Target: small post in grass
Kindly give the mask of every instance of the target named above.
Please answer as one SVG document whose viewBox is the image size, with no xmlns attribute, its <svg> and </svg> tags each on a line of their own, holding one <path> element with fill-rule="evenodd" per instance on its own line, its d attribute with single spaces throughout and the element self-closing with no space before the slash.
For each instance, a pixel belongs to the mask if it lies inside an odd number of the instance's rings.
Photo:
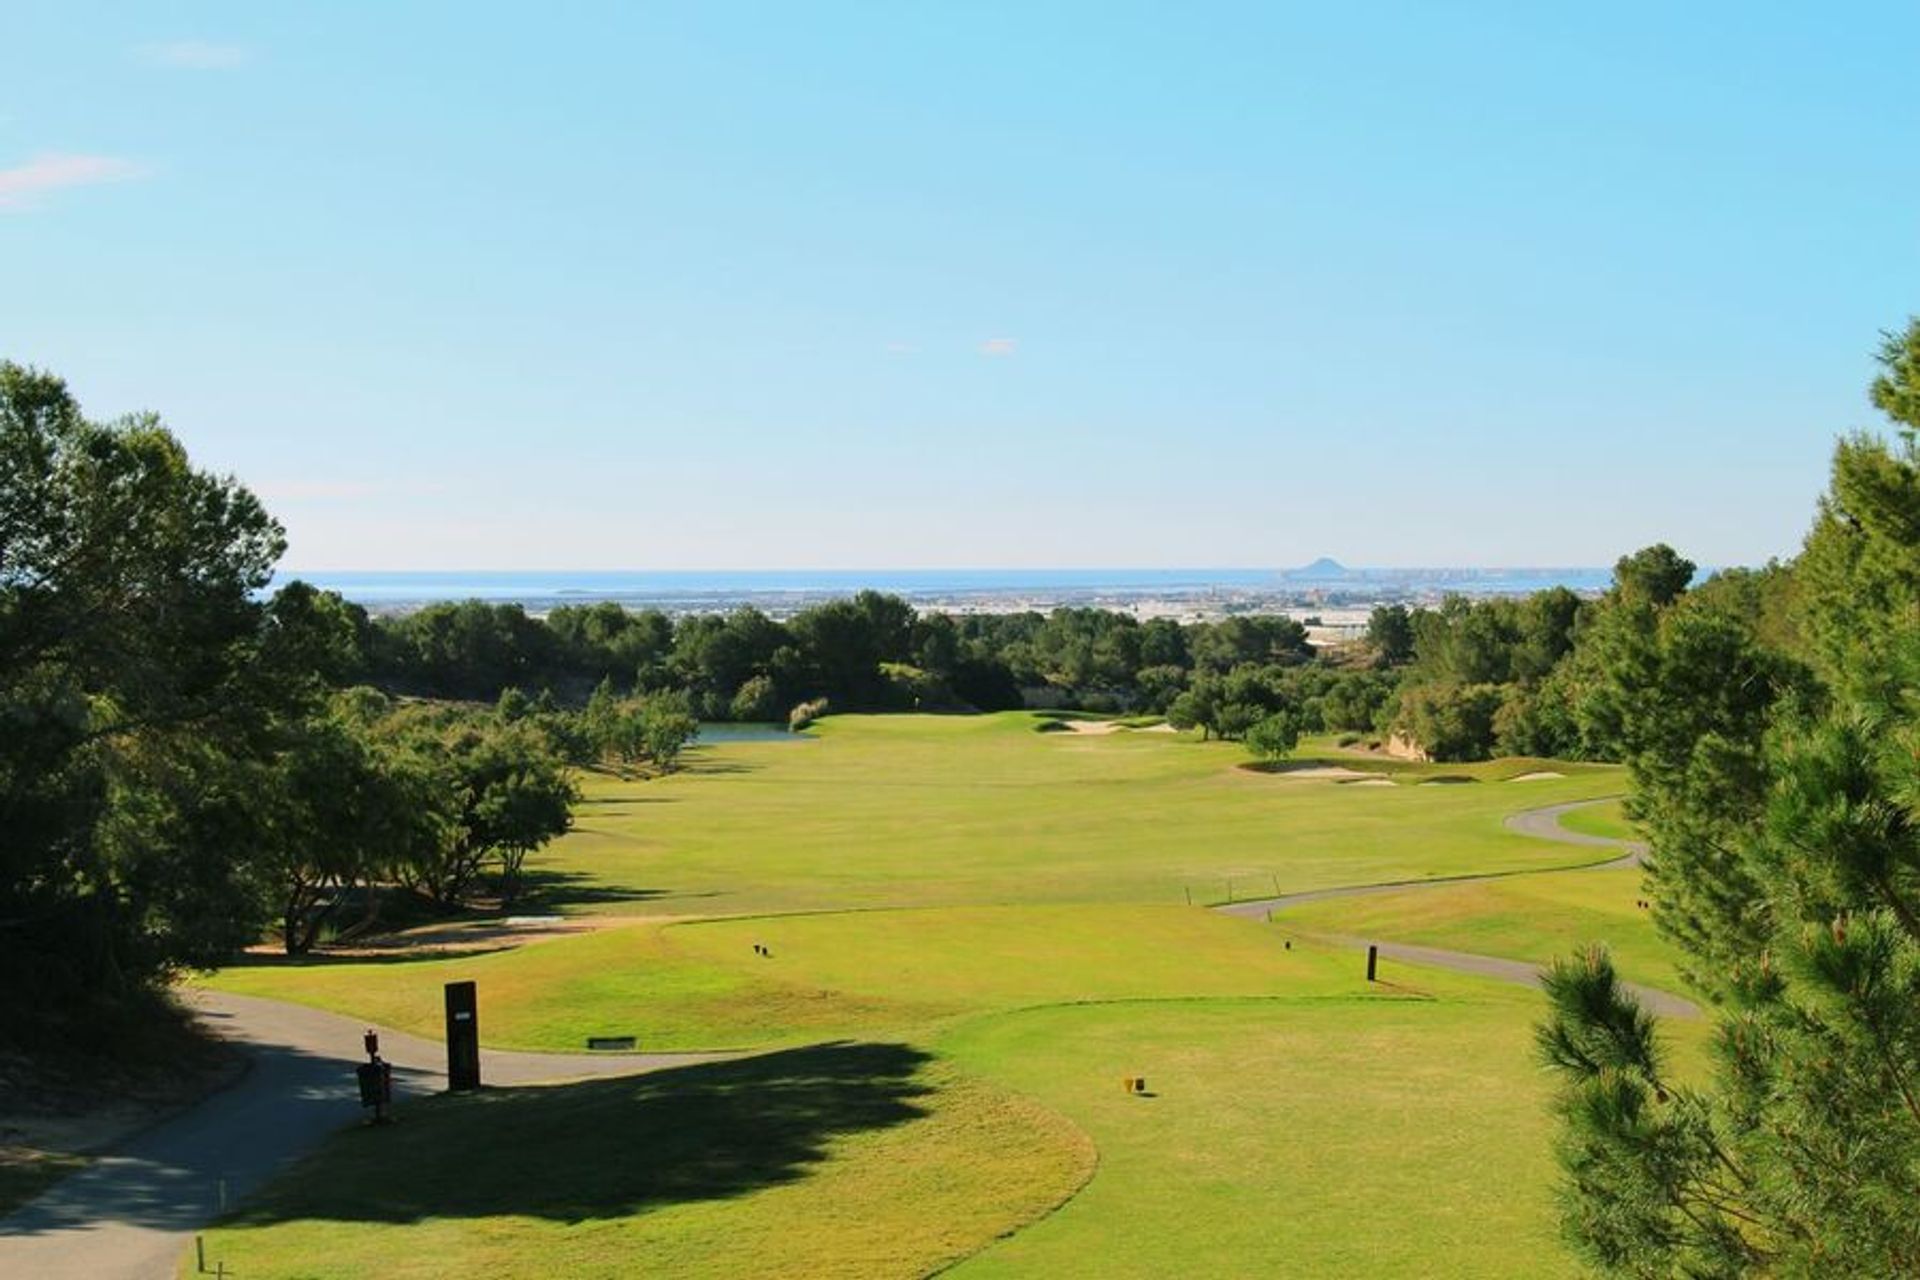
<svg viewBox="0 0 1920 1280">
<path fill-rule="evenodd" d="M 1378 947 L 1374 944 L 1368 944 L 1366 980 L 1371 983 L 1376 981 Z"/>
<path fill-rule="evenodd" d="M 204 1237 L 196 1232 L 195 1238 L 196 1260 L 196 1273 L 205 1273 L 206 1269 L 205 1262 L 205 1254 Z"/>
</svg>

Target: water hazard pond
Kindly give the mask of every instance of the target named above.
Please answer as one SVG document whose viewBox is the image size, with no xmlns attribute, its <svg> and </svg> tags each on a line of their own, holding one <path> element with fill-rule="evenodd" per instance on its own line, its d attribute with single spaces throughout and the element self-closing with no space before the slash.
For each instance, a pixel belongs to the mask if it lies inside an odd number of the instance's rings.
<svg viewBox="0 0 1920 1280">
<path fill-rule="evenodd" d="M 747 723 L 716 722 L 701 724 L 695 740 L 695 745 L 714 745 L 745 742 L 804 742 L 815 740 L 806 734 L 792 732 L 782 725 L 767 723 Z"/>
</svg>

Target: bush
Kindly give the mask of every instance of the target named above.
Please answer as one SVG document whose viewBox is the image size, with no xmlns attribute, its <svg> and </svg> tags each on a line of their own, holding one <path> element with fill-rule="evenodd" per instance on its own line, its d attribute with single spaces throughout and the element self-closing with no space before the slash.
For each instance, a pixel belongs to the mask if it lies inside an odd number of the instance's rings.
<svg viewBox="0 0 1920 1280">
<path fill-rule="evenodd" d="M 756 675 L 743 682 L 731 700 L 728 710 L 732 719 L 738 722 L 758 722 L 771 721 L 777 717 L 777 692 L 773 681 L 765 675 Z"/>
<path fill-rule="evenodd" d="M 1399 725 L 1402 731 L 1436 762 L 1461 762 L 1488 759 L 1495 742 L 1494 720 L 1503 698 L 1501 687 L 1489 684 L 1469 685 L 1415 685 L 1403 691 Z"/>
<path fill-rule="evenodd" d="M 1253 754 L 1264 760 L 1273 761 L 1284 759 L 1297 747 L 1299 735 L 1299 722 L 1293 714 L 1284 711 L 1271 714 L 1250 726 L 1245 735 L 1246 745 Z"/>
<path fill-rule="evenodd" d="M 824 697 L 800 703 L 792 708 L 788 717 L 789 731 L 796 732 L 803 730 L 825 715 L 829 709 L 829 700 Z"/>
</svg>

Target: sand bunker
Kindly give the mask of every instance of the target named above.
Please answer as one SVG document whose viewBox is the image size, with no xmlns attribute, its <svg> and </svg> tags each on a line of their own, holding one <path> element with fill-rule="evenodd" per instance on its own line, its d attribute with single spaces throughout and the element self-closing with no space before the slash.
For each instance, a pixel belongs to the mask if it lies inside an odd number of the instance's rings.
<svg viewBox="0 0 1920 1280">
<path fill-rule="evenodd" d="M 1562 778 L 1567 776 L 1560 772 L 1548 770 L 1530 772 L 1510 778 L 1509 781 L 1516 782 L 1527 782 Z"/>
<path fill-rule="evenodd" d="M 1110 721 L 1068 720 L 1057 720 L 1052 722 L 1075 733 L 1096 736 L 1103 736 L 1116 732 L 1123 727 L 1116 722 Z"/>
<path fill-rule="evenodd" d="M 1390 779 L 1376 775 L 1355 779 L 1345 785 L 1368 787 L 1390 787 L 1395 785 Z"/>
<path fill-rule="evenodd" d="M 634 923 L 633 917 L 603 916 L 514 916 L 425 926 L 395 933 L 382 933 L 316 947 L 316 954 L 338 958 L 375 958 L 421 954 L 453 955 L 476 954 Z M 279 944 L 262 942 L 246 948 L 247 953 L 267 959 L 285 959 Z"/>
<path fill-rule="evenodd" d="M 1295 768 L 1285 768 L 1275 771 L 1277 776 L 1293 779 L 1312 780 L 1357 780 L 1378 779 L 1380 775 L 1338 766 L 1310 766 Z"/>
</svg>

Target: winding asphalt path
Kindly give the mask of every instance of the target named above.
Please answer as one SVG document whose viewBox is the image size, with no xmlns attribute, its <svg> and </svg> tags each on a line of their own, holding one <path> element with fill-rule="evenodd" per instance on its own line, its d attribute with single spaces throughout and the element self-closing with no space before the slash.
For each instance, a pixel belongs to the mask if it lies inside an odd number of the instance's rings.
<svg viewBox="0 0 1920 1280">
<path fill-rule="evenodd" d="M 360 1114 L 352 1068 L 365 1060 L 361 1040 L 366 1024 L 331 1013 L 274 1000 L 198 990 L 187 997 L 202 1018 L 245 1051 L 250 1067 L 234 1085 L 150 1129 L 0 1220 L 0 1276 L 30 1280 L 151 1280 L 171 1276 L 193 1233 L 288 1162 Z M 482 1050 L 482 1078 L 492 1084 L 514 1085 L 632 1074 L 732 1055 L 692 1054 L 547 1054 Z M 397 1102 L 444 1088 L 446 1055 L 443 1043 L 378 1027 L 383 1058 L 393 1063 Z"/>
<path fill-rule="evenodd" d="M 1571 831 L 1560 824 L 1562 816 L 1573 810 L 1604 802 L 1604 799 L 1563 803 L 1525 811 L 1506 818 L 1505 826 L 1516 833 L 1554 842 L 1620 851 L 1616 857 L 1574 867 L 1558 867 L 1411 880 L 1324 889 L 1225 904 L 1214 909 L 1223 914 L 1260 919 L 1287 908 L 1325 900 L 1434 888 L 1544 874 L 1629 868 L 1641 865 L 1648 851 L 1644 842 L 1620 840 Z M 1335 940 L 1357 947 L 1376 946 L 1382 957 L 1525 985 L 1538 986 L 1543 967 L 1529 962 L 1433 947 L 1342 936 Z M 1640 984 L 1624 983 L 1653 1013 L 1695 1019 L 1702 1014 L 1698 1005 L 1674 994 Z"/>
<path fill-rule="evenodd" d="M 237 1083 L 136 1137 L 0 1220 L 0 1276 L 55 1280 L 153 1280 L 171 1275 L 195 1232 L 286 1164 L 359 1115 L 352 1068 L 364 1059 L 360 1040 L 366 1024 L 336 1014 L 280 1001 L 201 990 L 187 996 L 199 1015 L 246 1053 L 250 1067 Z M 494 1084 L 529 1084 L 639 1073 L 732 1055 L 709 1054 L 543 1054 L 482 1050 L 483 1078 Z M 399 1102 L 445 1087 L 443 1043 L 378 1027 L 383 1055 L 393 1065 Z M 1568 870 L 1567 867 L 1326 889 L 1223 905 L 1224 914 L 1257 918 L 1307 902 Z M 1526 962 L 1399 943 L 1377 943 L 1384 957 L 1536 986 L 1540 969 Z M 1624 852 L 1580 870 L 1637 866 L 1645 846 L 1572 832 L 1559 825 L 1562 815 L 1588 801 L 1537 808 L 1506 819 L 1508 829 L 1541 839 Z M 1669 993 L 1634 986 L 1652 1010 L 1679 1016 L 1699 1016 L 1698 1007 Z"/>
</svg>

